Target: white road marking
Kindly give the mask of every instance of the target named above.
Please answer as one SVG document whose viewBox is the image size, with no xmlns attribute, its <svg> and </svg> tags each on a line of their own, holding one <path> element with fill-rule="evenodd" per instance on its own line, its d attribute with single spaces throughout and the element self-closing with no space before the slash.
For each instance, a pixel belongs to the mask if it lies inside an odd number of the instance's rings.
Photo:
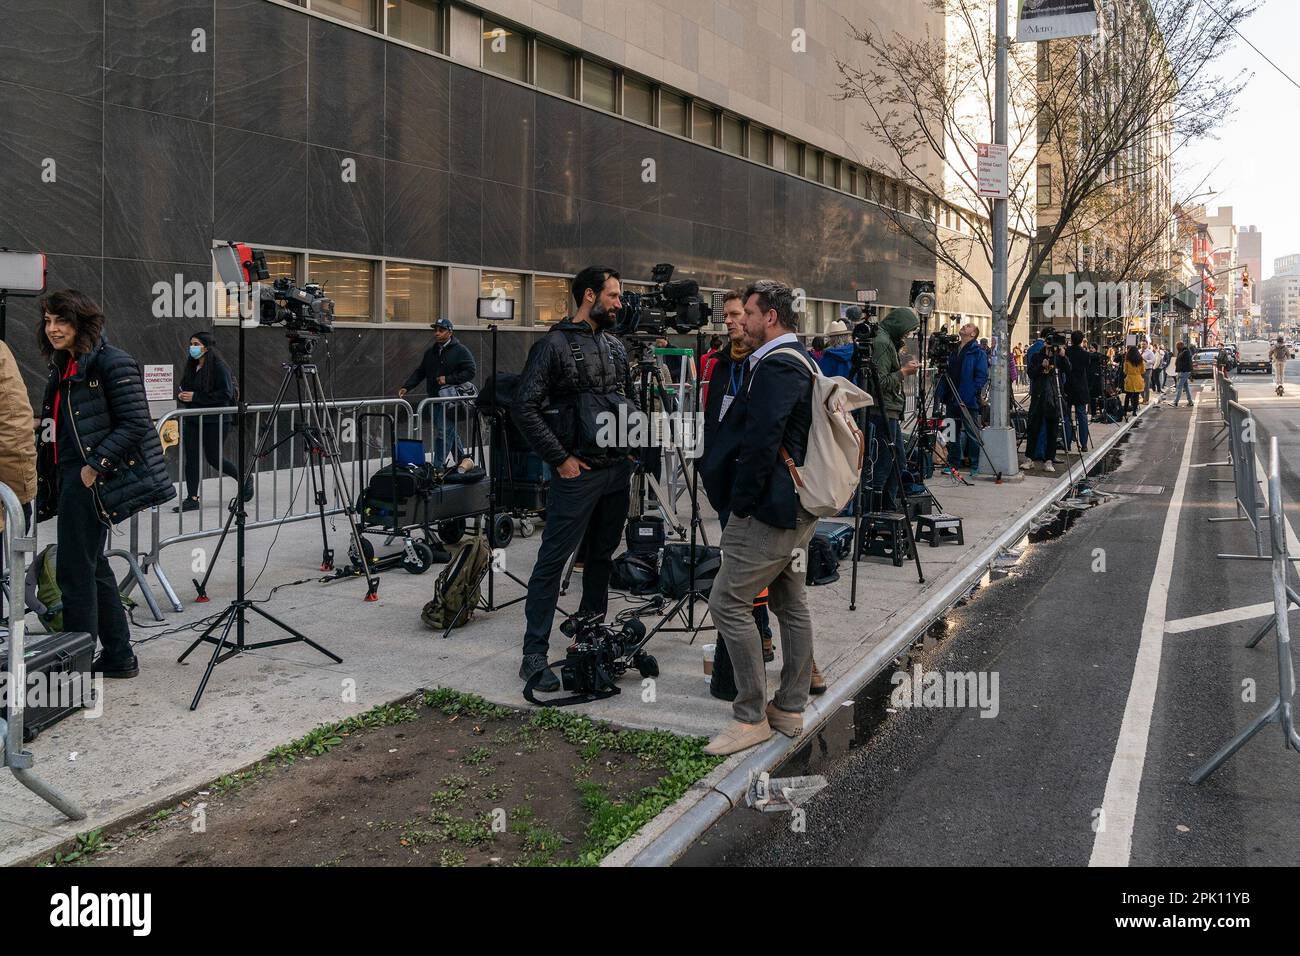
<svg viewBox="0 0 1300 956">
<path fill-rule="evenodd" d="M 1164 524 L 1152 582 L 1149 590 L 1141 637 L 1121 727 L 1104 794 L 1102 807 L 1105 824 L 1096 834 L 1089 866 L 1129 866 L 1132 838 L 1154 702 L 1157 691 L 1168 597 L 1180 515 L 1184 497 L 1193 445 L 1193 435 L 1200 408 L 1199 402 L 1188 423 L 1184 451 Z"/>
<path fill-rule="evenodd" d="M 1205 614 L 1166 622 L 1165 627 L 1165 634 L 1183 633 L 1272 615 L 1274 610 L 1272 601 L 1243 607 Z"/>
</svg>

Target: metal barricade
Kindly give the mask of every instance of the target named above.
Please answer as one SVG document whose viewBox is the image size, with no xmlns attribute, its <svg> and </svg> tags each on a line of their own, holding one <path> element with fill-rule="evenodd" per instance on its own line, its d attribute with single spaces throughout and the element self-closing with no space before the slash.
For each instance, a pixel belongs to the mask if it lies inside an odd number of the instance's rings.
<svg viewBox="0 0 1300 956">
<path fill-rule="evenodd" d="M 486 430 L 478 418 L 476 390 L 462 394 L 428 397 L 420 401 L 413 412 L 410 436 L 421 440 L 434 465 L 445 465 L 450 457 L 456 462 L 467 456 L 488 469 L 488 456 L 484 452 Z"/>
<path fill-rule="evenodd" d="M 16 494 L 6 485 L 0 482 L 0 497 L 6 517 L 7 562 L 13 583 L 13 592 L 9 605 L 7 670 L 5 674 L 4 701 L 7 706 L 0 719 L 0 744 L 3 748 L 3 763 L 23 786 L 73 820 L 84 820 L 85 813 L 55 789 L 44 783 L 31 772 L 34 759 L 32 753 L 23 747 L 23 726 L 27 684 L 25 650 L 25 602 L 22 589 L 27 560 L 36 554 L 36 538 L 25 535 L 26 522 Z"/>
<path fill-rule="evenodd" d="M 249 530 L 322 517 L 312 490 L 325 491 L 324 517 L 343 513 L 345 500 L 352 503 L 375 471 L 383 467 L 392 455 L 386 427 L 366 413 L 392 413 L 399 437 L 413 433 L 415 412 L 404 398 L 373 398 L 326 402 L 325 413 L 336 440 L 347 487 L 338 487 L 330 468 L 314 471 L 305 448 L 310 422 L 295 403 L 249 405 L 247 410 L 251 423 L 246 439 L 246 453 L 251 457 L 264 436 L 268 442 L 261 460 L 253 463 L 251 512 L 244 527 Z M 152 540 L 141 566 L 154 570 L 177 611 L 180 605 L 159 564 L 162 548 L 221 534 L 229 513 L 228 504 L 240 490 L 236 480 L 221 472 L 214 486 L 219 507 L 210 515 L 209 498 L 200 470 L 197 485 L 199 507 L 193 512 L 180 511 L 175 527 L 164 530 L 161 509 L 151 509 Z M 223 422 L 224 415 L 234 417 L 235 407 L 178 409 L 162 417 L 157 424 L 160 435 L 170 421 L 179 422 L 180 502 L 184 502 L 187 491 L 186 468 L 202 469 L 201 454 L 219 469 L 222 461 L 237 462 L 238 451 L 233 427 Z M 208 442 L 215 453 L 209 454 Z"/>
<path fill-rule="evenodd" d="M 1275 436 L 1270 441 L 1268 488 L 1268 514 L 1272 543 L 1271 578 L 1274 611 L 1272 620 L 1264 630 L 1275 629 L 1277 633 L 1278 694 L 1268 708 L 1248 726 L 1224 746 L 1204 765 L 1196 770 L 1189 780 L 1194 785 L 1202 783 L 1258 732 L 1271 723 L 1280 723 L 1285 749 L 1300 751 L 1300 737 L 1294 723 L 1293 703 L 1295 688 L 1293 661 L 1291 656 L 1288 614 L 1288 604 L 1297 601 L 1297 595 L 1288 582 L 1291 560 L 1288 553 L 1281 487 L 1278 444 Z M 1262 636 L 1262 632 L 1249 646 L 1253 647 Z"/>
<path fill-rule="evenodd" d="M 1259 483 L 1254 455 L 1255 425 L 1252 413 L 1244 406 L 1232 400 L 1228 405 L 1228 435 L 1233 473 L 1234 497 L 1237 513 L 1233 518 L 1209 518 L 1210 523 L 1234 522 L 1244 520 L 1250 523 L 1255 539 L 1256 551 L 1255 555 L 1219 554 L 1220 559 L 1247 559 L 1254 560 L 1269 559 L 1265 551 L 1261 522 L 1269 517 L 1259 514 L 1263 506 L 1259 496 Z"/>
</svg>

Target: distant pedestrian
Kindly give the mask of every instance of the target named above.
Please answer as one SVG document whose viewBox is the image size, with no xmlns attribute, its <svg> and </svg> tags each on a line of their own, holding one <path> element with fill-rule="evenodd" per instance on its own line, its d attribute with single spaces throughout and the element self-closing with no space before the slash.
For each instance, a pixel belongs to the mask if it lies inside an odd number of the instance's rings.
<svg viewBox="0 0 1300 956">
<path fill-rule="evenodd" d="M 819 362 L 823 354 L 827 347 L 827 343 L 824 337 L 819 336 L 813 338 L 809 354 L 811 355 L 814 360 Z"/>
<path fill-rule="evenodd" d="M 1142 353 L 1135 344 L 1128 348 L 1123 364 L 1124 374 L 1125 409 L 1125 420 L 1131 414 L 1136 415 L 1142 394 L 1147 385 L 1146 368 Z"/>
<path fill-rule="evenodd" d="M 1146 405 L 1149 401 L 1152 382 L 1152 375 L 1156 366 L 1157 354 L 1149 341 L 1144 341 L 1141 355 L 1144 365 L 1144 384 L 1142 398 L 1142 403 Z"/>
<path fill-rule="evenodd" d="M 1179 341 L 1176 346 L 1177 352 L 1174 366 L 1177 378 L 1173 407 L 1178 407 L 1180 396 L 1186 393 L 1188 407 L 1192 406 L 1193 402 L 1190 390 L 1190 380 L 1192 369 L 1192 352 L 1186 343 Z"/>
<path fill-rule="evenodd" d="M 1280 395 L 1285 385 L 1285 372 L 1287 363 L 1290 357 L 1290 350 L 1286 344 L 1283 336 L 1279 335 L 1274 346 L 1270 349 L 1270 355 L 1274 371 L 1275 385 Z"/>
</svg>

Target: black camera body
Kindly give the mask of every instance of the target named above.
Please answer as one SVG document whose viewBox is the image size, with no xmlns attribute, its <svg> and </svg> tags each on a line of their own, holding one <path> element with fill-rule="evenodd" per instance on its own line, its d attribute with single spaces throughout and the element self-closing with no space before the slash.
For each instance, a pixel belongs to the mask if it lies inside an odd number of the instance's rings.
<svg viewBox="0 0 1300 956">
<path fill-rule="evenodd" d="M 945 325 L 928 336 L 926 346 L 927 358 L 932 365 L 939 366 L 946 366 L 950 357 L 960 348 L 960 336 L 947 332 Z"/>
<path fill-rule="evenodd" d="M 712 307 L 700 296 L 698 282 L 691 279 L 670 280 L 675 267 L 667 262 L 655 265 L 652 271 L 653 288 L 647 293 L 624 292 L 623 305 L 613 331 L 618 336 L 651 335 L 656 337 L 666 335 L 670 330 L 682 333 L 698 330 L 708 323 L 712 315 Z"/>
<path fill-rule="evenodd" d="M 332 333 L 334 320 L 334 301 L 325 296 L 323 287 L 316 283 L 307 283 L 301 287 L 295 286 L 289 278 L 283 276 L 274 280 L 270 287 L 260 285 L 260 322 L 264 325 L 284 324 L 291 331 L 311 333 Z"/>
<path fill-rule="evenodd" d="M 593 615 L 573 615 L 561 624 L 561 632 L 572 639 L 560 668 L 560 678 L 563 689 L 573 694 L 593 696 L 610 696 L 619 692 L 616 682 L 631 666 L 644 677 L 657 677 L 659 672 L 656 659 L 643 650 L 647 632 L 644 623 L 635 617 L 625 621 L 617 628 L 606 625 Z"/>
</svg>

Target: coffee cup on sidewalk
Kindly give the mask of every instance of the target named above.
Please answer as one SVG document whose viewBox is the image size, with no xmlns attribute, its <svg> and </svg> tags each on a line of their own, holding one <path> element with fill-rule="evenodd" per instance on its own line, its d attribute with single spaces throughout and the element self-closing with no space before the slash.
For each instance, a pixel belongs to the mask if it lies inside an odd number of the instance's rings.
<svg viewBox="0 0 1300 956">
<path fill-rule="evenodd" d="M 713 666 L 716 648 L 716 644 L 703 644 L 704 659 L 703 657 L 703 668 L 705 676 L 711 676 L 713 672 Z"/>
</svg>

